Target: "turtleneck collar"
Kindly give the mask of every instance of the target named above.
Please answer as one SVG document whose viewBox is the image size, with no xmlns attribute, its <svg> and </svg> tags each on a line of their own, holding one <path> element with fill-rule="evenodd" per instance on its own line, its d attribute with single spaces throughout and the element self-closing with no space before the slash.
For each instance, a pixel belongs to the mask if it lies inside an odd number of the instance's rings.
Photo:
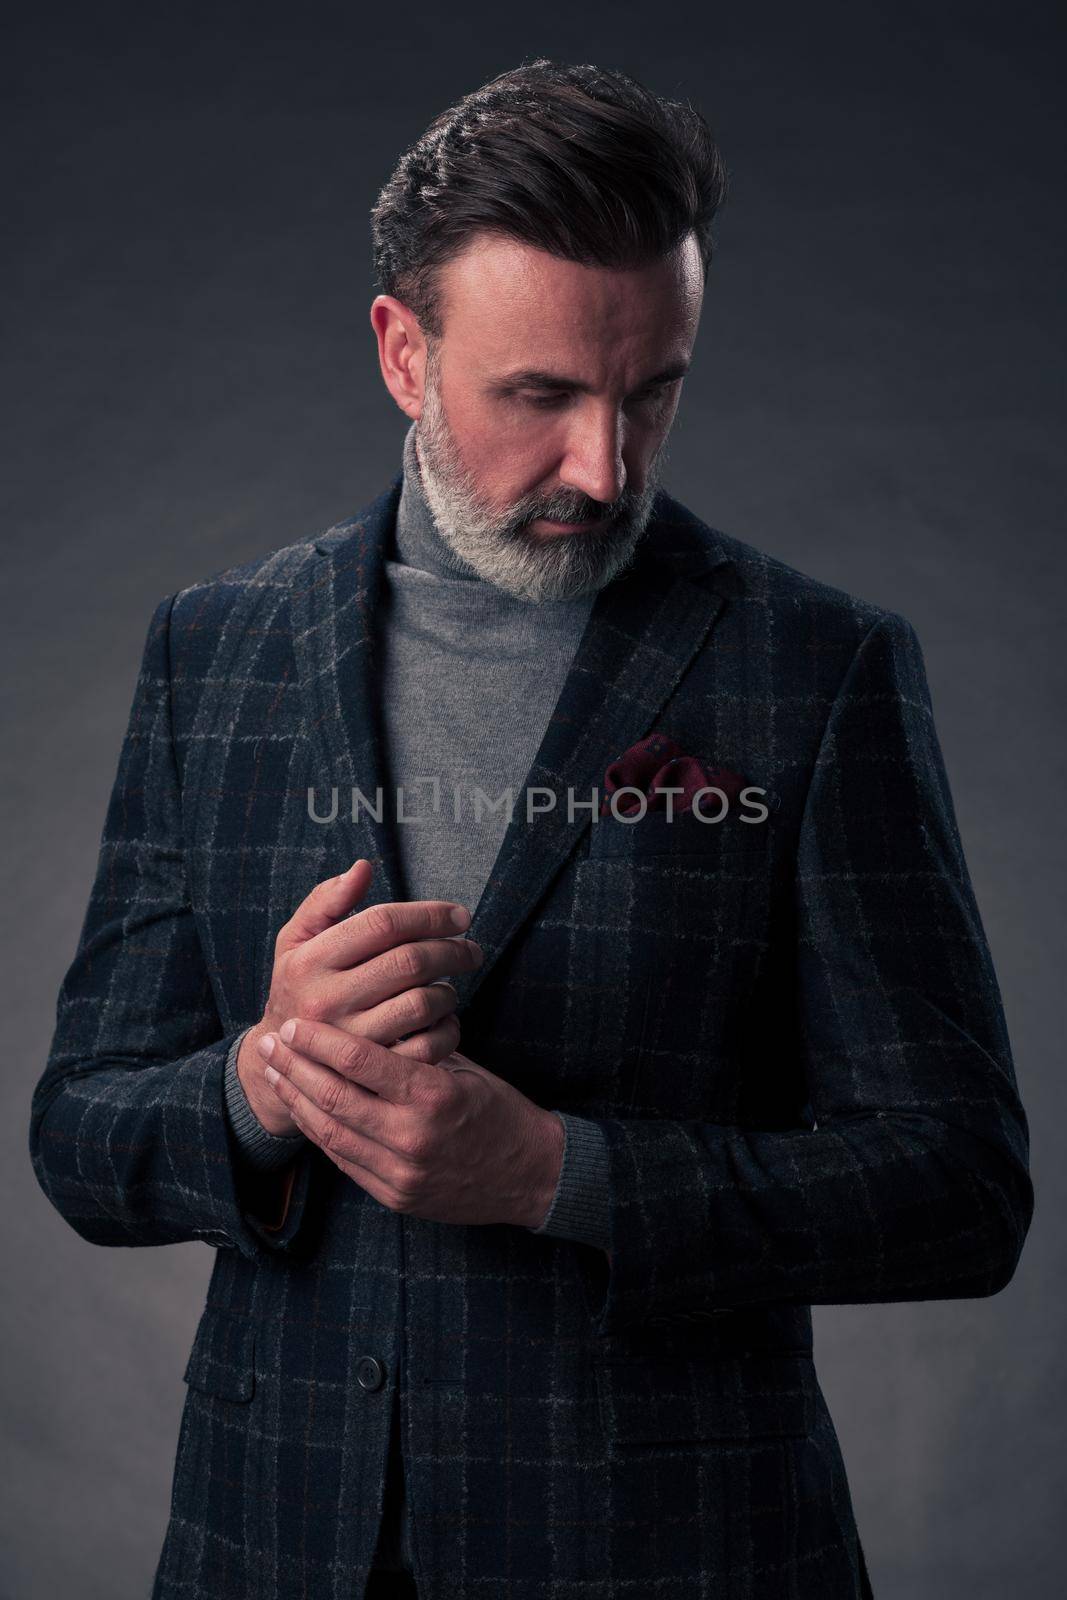
<svg viewBox="0 0 1067 1600">
<path fill-rule="evenodd" d="M 440 533 L 424 493 L 416 446 L 416 425 L 412 422 L 405 437 L 403 451 L 403 482 L 398 506 L 395 536 L 395 559 L 405 565 L 431 573 L 438 577 L 483 583 L 481 577 L 472 567 L 452 550 Z"/>
</svg>

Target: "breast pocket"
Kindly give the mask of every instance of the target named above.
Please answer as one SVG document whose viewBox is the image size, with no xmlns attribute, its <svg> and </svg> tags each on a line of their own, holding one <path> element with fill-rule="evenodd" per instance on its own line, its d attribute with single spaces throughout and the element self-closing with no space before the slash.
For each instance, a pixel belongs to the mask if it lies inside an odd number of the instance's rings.
<svg viewBox="0 0 1067 1600">
<path fill-rule="evenodd" d="M 616 1105 L 624 1112 L 637 1095 L 660 1106 L 664 1114 L 697 1115 L 703 1092 L 701 1077 L 710 1056 L 735 1048 L 728 1031 L 752 990 L 768 945 L 775 852 L 776 811 L 768 809 L 767 821 L 745 824 L 734 814 L 720 824 L 702 823 L 687 813 L 670 821 L 659 811 L 631 824 L 604 817 L 592 825 L 575 862 L 569 934 L 566 1034 L 573 1072 L 580 1076 L 585 1062 L 591 1080 L 616 1083 Z"/>
<path fill-rule="evenodd" d="M 183 1376 L 185 1382 L 192 1388 L 217 1398 L 243 1403 L 250 1401 L 255 1393 L 255 1326 L 238 1315 L 209 1307 L 203 1312 Z"/>
<path fill-rule="evenodd" d="M 623 1444 L 715 1441 L 738 1443 L 766 1439 L 807 1436 L 815 1426 L 817 1382 L 813 1358 L 803 1354 L 761 1352 L 727 1357 L 630 1356 L 594 1358 L 594 1369 L 602 1426 L 609 1439 Z"/>
<path fill-rule="evenodd" d="M 736 800 L 718 821 L 721 804 L 713 795 L 702 803 L 702 815 L 690 810 L 668 817 L 665 809 L 651 809 L 638 819 L 615 818 L 610 812 L 592 823 L 589 836 L 588 859 L 641 861 L 652 856 L 701 857 L 709 868 L 718 859 L 728 860 L 747 848 L 770 826 L 782 803 L 776 791 L 761 786 L 760 793 L 751 795 L 751 803 L 741 807 Z"/>
</svg>

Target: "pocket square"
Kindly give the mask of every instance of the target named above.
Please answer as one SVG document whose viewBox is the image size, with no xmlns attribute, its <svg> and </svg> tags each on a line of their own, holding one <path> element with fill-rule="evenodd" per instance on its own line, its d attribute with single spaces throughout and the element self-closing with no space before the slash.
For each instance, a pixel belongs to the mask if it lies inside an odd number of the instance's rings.
<svg viewBox="0 0 1067 1600">
<path fill-rule="evenodd" d="M 729 769 L 714 766 L 699 757 L 685 754 L 676 740 L 664 733 L 654 733 L 636 743 L 610 764 L 605 773 L 604 784 L 607 796 L 600 809 L 601 816 L 609 813 L 611 796 L 621 789 L 635 789 L 647 799 L 648 810 L 666 810 L 668 798 L 673 799 L 672 816 L 683 815 L 692 809 L 694 796 L 703 788 L 718 788 L 732 803 L 746 785 L 746 779 Z M 639 810 L 640 802 L 637 795 L 627 794 L 615 807 L 616 814 L 630 815 Z M 670 797 L 660 791 L 669 788 L 682 790 Z"/>
</svg>

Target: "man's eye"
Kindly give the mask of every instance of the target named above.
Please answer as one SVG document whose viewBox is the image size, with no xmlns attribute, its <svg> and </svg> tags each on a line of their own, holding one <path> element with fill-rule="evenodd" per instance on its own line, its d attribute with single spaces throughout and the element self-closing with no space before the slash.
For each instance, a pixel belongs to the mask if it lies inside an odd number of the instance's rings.
<svg viewBox="0 0 1067 1600">
<path fill-rule="evenodd" d="M 552 394 L 550 395 L 528 395 L 523 397 L 527 403 L 539 409 L 557 409 L 568 400 L 567 394 Z M 632 397 L 631 403 L 638 405 L 648 404 L 663 399 L 670 386 L 668 383 L 663 383 Z"/>
</svg>

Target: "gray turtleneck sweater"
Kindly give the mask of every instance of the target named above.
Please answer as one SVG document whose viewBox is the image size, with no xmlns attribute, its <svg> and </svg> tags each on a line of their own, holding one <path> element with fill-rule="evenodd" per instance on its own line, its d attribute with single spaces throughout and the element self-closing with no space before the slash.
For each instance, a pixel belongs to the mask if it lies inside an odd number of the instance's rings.
<svg viewBox="0 0 1067 1600">
<path fill-rule="evenodd" d="M 396 834 L 407 899 L 445 899 L 460 902 L 473 914 L 498 852 L 508 820 L 503 807 L 486 806 L 476 821 L 473 796 L 479 788 L 491 802 L 509 789 L 520 807 L 522 790 L 583 631 L 595 597 L 537 604 L 519 600 L 480 578 L 442 539 L 423 492 L 413 423 L 406 434 L 394 550 L 386 562 L 379 630 L 386 761 L 393 790 L 402 787 L 404 815 L 418 820 L 398 824 Z M 530 1230 L 609 1248 L 607 1146 L 597 1123 L 557 1109 L 565 1134 L 562 1166 L 553 1200 L 541 1224 Z M 303 1143 L 305 1135 L 273 1136 L 255 1119 L 235 1068 L 243 1032 L 232 1044 L 225 1070 L 226 1105 L 243 1158 L 259 1172 L 285 1168 Z M 384 1517 L 374 1566 L 411 1572 L 410 1525 L 394 1414 Z"/>
</svg>

